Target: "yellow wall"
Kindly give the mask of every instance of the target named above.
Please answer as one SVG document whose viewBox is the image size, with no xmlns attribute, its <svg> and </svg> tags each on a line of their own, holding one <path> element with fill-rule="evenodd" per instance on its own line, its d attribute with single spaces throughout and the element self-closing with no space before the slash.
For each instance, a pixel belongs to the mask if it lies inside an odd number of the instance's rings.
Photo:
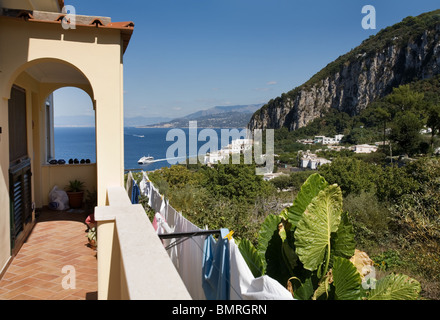
<svg viewBox="0 0 440 320">
<path fill-rule="evenodd" d="M 9 161 L 8 112 L 8 101 L 12 85 L 16 84 L 26 89 L 27 99 L 28 151 L 32 160 L 33 180 L 33 200 L 39 208 L 47 203 L 48 193 L 55 184 L 64 187 L 71 178 L 84 180 L 89 190 L 96 186 L 98 194 L 98 205 L 105 205 L 106 187 L 123 186 L 124 155 L 123 136 L 123 72 L 121 38 L 120 31 L 113 29 L 94 28 L 78 26 L 76 30 L 64 30 L 60 24 L 28 22 L 0 17 L 0 126 L 2 130 L 0 137 L 0 273 L 10 257 L 9 222 L 9 180 L 8 175 Z M 65 86 L 75 86 L 83 89 L 89 93 L 95 107 L 96 135 L 96 165 L 63 166 L 53 167 L 45 165 L 45 112 L 44 105 L 46 97 L 55 90 Z M 43 79 L 35 79 L 26 73 L 27 68 L 47 62 L 61 64 L 69 67 L 76 76 L 53 82 L 47 82 Z M 80 81 L 76 83 L 78 74 L 82 75 Z"/>
<path fill-rule="evenodd" d="M 97 184 L 96 171 L 96 164 L 66 164 L 64 165 L 46 165 L 42 166 L 42 178 L 41 182 L 43 199 L 42 200 L 42 205 L 48 205 L 49 201 L 49 193 L 55 185 L 64 190 L 70 180 L 79 180 L 85 183 L 85 189 L 91 192 L 96 189 Z"/>
</svg>

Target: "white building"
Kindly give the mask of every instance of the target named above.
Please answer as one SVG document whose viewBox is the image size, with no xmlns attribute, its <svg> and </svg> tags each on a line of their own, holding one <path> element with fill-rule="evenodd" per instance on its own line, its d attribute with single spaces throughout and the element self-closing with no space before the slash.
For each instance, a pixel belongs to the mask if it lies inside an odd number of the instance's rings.
<svg viewBox="0 0 440 320">
<path fill-rule="evenodd" d="M 225 150 L 222 149 L 222 150 L 211 152 L 206 154 L 204 158 L 204 164 L 216 164 L 226 158 L 229 157 L 229 151 Z"/>
<path fill-rule="evenodd" d="M 316 154 L 310 153 L 308 150 L 307 153 L 302 156 L 300 160 L 300 167 L 306 169 L 310 169 L 314 170 L 318 169 L 318 167 L 324 164 L 331 163 L 331 161 L 327 159 L 323 158 L 319 158 Z"/>
<path fill-rule="evenodd" d="M 356 153 L 369 153 L 376 152 L 378 148 L 378 147 L 374 145 L 363 144 L 361 145 L 356 145 L 353 147 L 353 151 Z"/>
<path fill-rule="evenodd" d="M 235 139 L 237 140 L 233 140 L 232 142 L 228 147 L 232 153 L 240 153 L 246 150 L 252 149 L 253 141 L 252 139 Z"/>
<path fill-rule="evenodd" d="M 268 181 L 273 179 L 277 177 L 285 175 L 288 176 L 287 174 L 280 172 L 276 172 L 278 173 L 267 173 L 263 175 L 263 180 Z"/>
<path fill-rule="evenodd" d="M 322 143 L 323 145 L 338 144 L 339 144 L 342 139 L 344 135 L 340 134 L 336 135 L 333 138 L 324 136 L 315 136 L 314 141 L 316 143 Z"/>
</svg>

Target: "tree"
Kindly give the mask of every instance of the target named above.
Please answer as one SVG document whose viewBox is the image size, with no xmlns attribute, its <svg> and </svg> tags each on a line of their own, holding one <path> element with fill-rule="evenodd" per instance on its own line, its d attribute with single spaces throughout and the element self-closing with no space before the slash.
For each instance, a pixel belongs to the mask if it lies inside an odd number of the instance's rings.
<svg viewBox="0 0 440 320">
<path fill-rule="evenodd" d="M 385 146 L 386 136 L 386 125 L 388 120 L 389 122 L 391 115 L 388 111 L 381 107 L 379 107 L 375 110 L 376 116 L 382 123 L 383 121 L 383 146 Z"/>
<path fill-rule="evenodd" d="M 422 93 L 411 90 L 410 85 L 404 85 L 394 88 L 393 92 L 385 100 L 393 106 L 390 111 L 394 114 L 397 114 L 398 112 L 411 111 L 419 110 L 423 105 L 424 94 Z"/>
<path fill-rule="evenodd" d="M 409 155 L 416 153 L 420 142 L 420 131 L 423 127 L 423 124 L 419 117 L 414 113 L 410 111 L 406 111 L 404 112 L 399 112 L 396 116 L 393 123 L 392 128 L 390 135 L 390 139 L 392 140 L 400 147 L 401 151 Z"/>
<path fill-rule="evenodd" d="M 436 134 L 440 131 L 440 104 L 438 104 L 430 107 L 428 115 L 427 124 L 428 127 L 431 128 L 431 142 L 430 140 L 431 149 L 433 148 L 434 138 Z"/>
</svg>

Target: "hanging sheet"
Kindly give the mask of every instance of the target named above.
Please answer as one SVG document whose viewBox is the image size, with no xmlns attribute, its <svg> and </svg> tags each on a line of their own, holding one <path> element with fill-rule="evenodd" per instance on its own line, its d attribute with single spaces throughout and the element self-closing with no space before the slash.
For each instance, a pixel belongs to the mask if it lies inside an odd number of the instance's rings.
<svg viewBox="0 0 440 320">
<path fill-rule="evenodd" d="M 257 278 L 253 276 L 234 240 L 224 239 L 227 229 L 223 229 L 223 233 L 216 242 L 214 237 L 198 236 L 185 239 L 179 238 L 167 239 L 162 241 L 173 263 L 192 298 L 196 300 L 212 299 L 231 300 L 294 300 L 290 292 L 279 283 L 267 275 Z M 174 232 L 179 233 L 194 232 L 203 230 L 193 224 L 173 208 L 159 193 L 149 180 L 147 174 L 144 172 L 145 186 L 140 190 L 146 190 L 147 185 L 149 190 L 140 192 L 149 192 L 151 200 L 151 207 L 156 213 L 155 220 L 157 224 L 157 229 L 158 234 Z"/>
</svg>

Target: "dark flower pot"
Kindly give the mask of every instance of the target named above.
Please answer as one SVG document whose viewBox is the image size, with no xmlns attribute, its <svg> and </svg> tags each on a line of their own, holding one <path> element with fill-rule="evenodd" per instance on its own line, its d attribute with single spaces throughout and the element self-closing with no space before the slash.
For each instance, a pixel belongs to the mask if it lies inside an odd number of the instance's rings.
<svg viewBox="0 0 440 320">
<path fill-rule="evenodd" d="M 82 191 L 78 192 L 67 192 L 67 194 L 69 198 L 69 206 L 74 209 L 81 208 L 83 204 L 83 202 L 84 192 Z"/>
</svg>

